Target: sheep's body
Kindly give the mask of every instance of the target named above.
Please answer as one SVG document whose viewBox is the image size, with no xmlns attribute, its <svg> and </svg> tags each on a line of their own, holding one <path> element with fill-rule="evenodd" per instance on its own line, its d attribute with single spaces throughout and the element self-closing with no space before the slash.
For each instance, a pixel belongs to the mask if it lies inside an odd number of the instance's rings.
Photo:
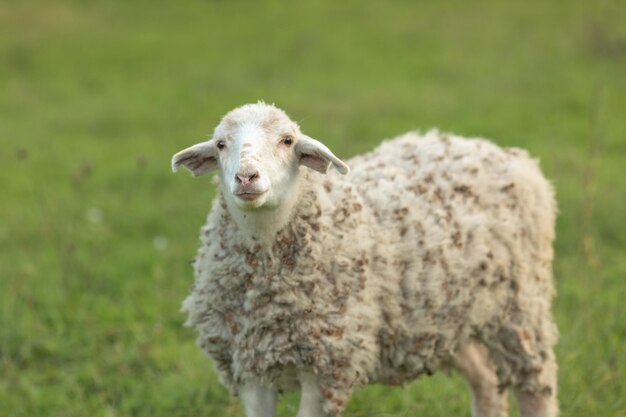
<svg viewBox="0 0 626 417">
<path fill-rule="evenodd" d="M 190 315 L 187 324 L 199 329 L 199 344 L 215 361 L 223 383 L 236 392 L 243 383 L 253 380 L 282 389 L 295 385 L 296 369 L 309 369 L 318 375 L 326 413 L 338 416 L 354 386 L 369 383 L 401 384 L 449 364 L 458 347 L 477 339 L 489 347 L 501 384 L 548 395 L 557 393 L 553 372 L 545 373 L 544 367 L 555 367 L 551 349 L 556 340 L 556 329 L 551 320 L 550 305 L 553 294 L 551 268 L 555 210 L 552 190 L 534 161 L 521 150 L 499 148 L 484 140 L 468 140 L 432 131 L 421 137 L 413 132 L 384 143 L 374 151 L 348 161 L 352 173 L 342 177 L 334 173 L 324 176 L 301 168 L 300 195 L 291 218 L 269 247 L 242 234 L 222 195 L 217 198 L 201 235 L 202 244 L 195 265 L 196 282 L 183 308 Z"/>
</svg>

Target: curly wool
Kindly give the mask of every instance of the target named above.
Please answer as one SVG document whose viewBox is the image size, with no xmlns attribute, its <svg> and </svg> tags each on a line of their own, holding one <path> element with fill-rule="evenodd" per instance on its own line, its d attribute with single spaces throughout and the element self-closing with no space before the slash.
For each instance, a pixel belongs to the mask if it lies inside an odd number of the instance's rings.
<svg viewBox="0 0 626 417">
<path fill-rule="evenodd" d="M 300 196 L 292 217 L 270 247 L 249 242 L 235 224 L 221 195 L 217 197 L 201 234 L 202 244 L 195 263 L 195 285 L 182 307 L 189 316 L 186 324 L 199 330 L 199 345 L 214 359 L 222 382 L 235 392 L 246 380 L 255 379 L 283 390 L 295 384 L 294 369 L 306 367 L 318 374 L 324 398 L 324 411 L 330 416 L 340 415 L 353 387 L 369 383 L 402 384 L 447 365 L 458 346 L 477 338 L 490 348 L 502 388 L 510 385 L 548 393 L 557 388 L 542 379 L 541 369 L 551 357 L 557 333 L 549 312 L 553 291 L 551 269 L 555 214 L 554 193 L 533 159 L 520 149 L 503 149 L 481 139 L 466 139 L 431 131 L 423 136 L 412 132 L 386 142 L 372 152 L 347 161 L 353 170 L 346 176 L 320 174 L 301 168 Z"/>
</svg>

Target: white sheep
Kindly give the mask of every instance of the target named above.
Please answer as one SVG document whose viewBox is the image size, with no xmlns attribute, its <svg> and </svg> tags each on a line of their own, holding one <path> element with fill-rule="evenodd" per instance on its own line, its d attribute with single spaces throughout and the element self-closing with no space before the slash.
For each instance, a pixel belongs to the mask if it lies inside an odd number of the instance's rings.
<svg viewBox="0 0 626 417">
<path fill-rule="evenodd" d="M 303 134 L 281 109 L 263 103 L 242 106 L 228 113 L 214 131 L 213 138 L 177 153 L 172 160 L 173 170 L 184 164 L 195 176 L 218 170 L 219 193 L 201 233 L 202 244 L 195 262 L 195 284 L 183 305 L 189 324 L 199 331 L 199 346 L 214 359 L 223 384 L 242 397 L 247 417 L 274 417 L 277 392 L 299 386 L 302 391 L 298 417 L 340 416 L 353 388 L 370 383 L 400 385 L 441 368 L 456 368 L 471 386 L 474 416 L 507 416 L 506 387 L 513 387 L 523 417 L 553 417 L 558 414 L 556 364 L 552 348 L 558 336 L 549 311 L 553 292 L 551 269 L 555 214 L 554 193 L 533 159 L 520 149 L 502 149 L 484 140 L 463 138 L 432 131 L 423 136 L 412 132 L 386 142 L 372 152 L 349 160 L 352 171 L 323 144 Z M 331 165 L 343 176 L 327 171 Z"/>
</svg>

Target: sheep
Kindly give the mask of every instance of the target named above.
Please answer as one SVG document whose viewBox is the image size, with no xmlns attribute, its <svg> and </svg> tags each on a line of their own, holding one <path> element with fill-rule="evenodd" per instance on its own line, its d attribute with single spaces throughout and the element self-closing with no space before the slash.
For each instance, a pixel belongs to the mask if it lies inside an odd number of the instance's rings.
<svg viewBox="0 0 626 417">
<path fill-rule="evenodd" d="M 298 417 L 340 416 L 353 389 L 373 382 L 399 386 L 440 369 L 457 369 L 471 387 L 473 416 L 507 416 L 507 388 L 513 388 L 523 417 L 552 417 L 558 415 L 556 363 L 553 348 L 558 334 L 549 309 L 553 295 L 552 270 L 555 209 L 554 191 L 539 169 L 538 162 L 518 148 L 500 148 L 486 140 L 462 138 L 432 130 L 422 136 L 414 131 L 384 142 L 376 150 L 343 162 L 320 142 L 302 133 L 298 125 L 277 107 L 261 102 L 236 108 L 223 117 L 211 139 L 178 152 L 171 158 L 174 172 L 182 164 L 196 177 L 217 170 L 218 193 L 201 234 L 201 245 L 194 264 L 195 282 L 181 309 L 189 315 L 186 325 L 197 328 L 199 346 L 213 359 L 222 383 L 242 399 L 247 417 L 274 417 L 278 392 L 299 387 L 302 391 Z"/>
</svg>

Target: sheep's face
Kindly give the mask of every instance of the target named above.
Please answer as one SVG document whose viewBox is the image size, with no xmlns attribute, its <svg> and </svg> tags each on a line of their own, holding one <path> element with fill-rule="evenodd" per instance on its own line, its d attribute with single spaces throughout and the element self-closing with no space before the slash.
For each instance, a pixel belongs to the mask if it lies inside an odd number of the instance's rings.
<svg viewBox="0 0 626 417">
<path fill-rule="evenodd" d="M 212 139 L 207 142 L 197 144 L 178 153 L 172 158 L 172 166 L 175 171 L 181 163 L 196 176 L 218 169 L 220 177 L 220 182 L 224 196 L 242 209 L 253 209 L 262 207 L 271 208 L 279 205 L 294 192 L 293 188 L 296 184 L 300 164 L 325 174 L 331 164 L 341 173 L 348 173 L 348 167 L 340 160 L 323 144 L 301 133 L 297 124 L 291 120 L 283 111 L 271 105 L 258 103 L 242 106 L 228 113 L 216 128 Z"/>
</svg>

